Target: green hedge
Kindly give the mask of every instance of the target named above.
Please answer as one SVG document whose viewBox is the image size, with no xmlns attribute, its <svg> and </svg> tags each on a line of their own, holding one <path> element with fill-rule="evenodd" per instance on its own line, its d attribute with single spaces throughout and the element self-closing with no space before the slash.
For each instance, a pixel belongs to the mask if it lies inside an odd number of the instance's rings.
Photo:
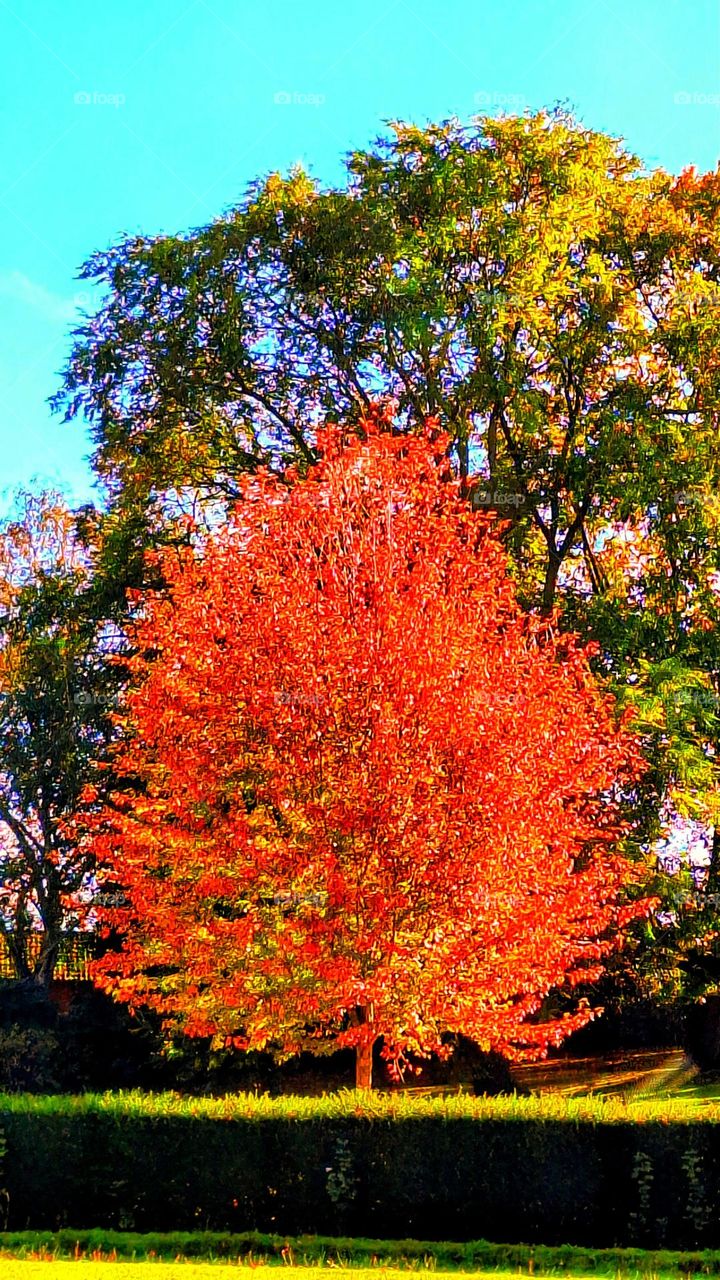
<svg viewBox="0 0 720 1280">
<path fill-rule="evenodd" d="M 288 1233 L 468 1241 L 482 1238 L 529 1244 L 694 1249 L 720 1247 L 720 1112 L 714 1107 L 691 1115 L 676 1105 L 630 1105 L 550 1099 L 361 1099 L 350 1093 L 321 1099 L 236 1098 L 205 1100 L 168 1096 L 0 1097 L 0 1122 L 7 1144 L 0 1180 L 7 1229 L 98 1228 L 144 1232 L 200 1231 Z"/>
</svg>

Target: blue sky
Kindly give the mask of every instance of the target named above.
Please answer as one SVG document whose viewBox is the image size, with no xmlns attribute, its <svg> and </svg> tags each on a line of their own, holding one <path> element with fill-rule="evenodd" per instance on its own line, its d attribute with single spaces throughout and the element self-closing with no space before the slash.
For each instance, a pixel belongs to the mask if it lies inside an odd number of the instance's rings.
<svg viewBox="0 0 720 1280">
<path fill-rule="evenodd" d="M 500 5 L 483 0 L 391 0 L 247 3 L 243 0 L 64 0 L 0 0 L 0 446 L 0 507 L 18 484 L 59 485 L 73 502 L 92 496 L 88 440 L 80 425 L 64 426 L 46 407 L 68 349 L 71 321 L 88 297 L 75 277 L 82 260 L 127 232 L 174 232 L 203 224 L 239 199 L 252 178 L 302 161 L 324 184 L 342 181 L 344 154 L 373 140 L 389 118 L 423 123 L 456 115 L 466 120 L 477 112 L 518 111 L 567 102 L 588 126 L 620 135 L 648 166 L 716 168 L 720 146 L 720 3 L 716 0 L 632 0 L 585 3 L 566 0 L 518 0 Z"/>
</svg>

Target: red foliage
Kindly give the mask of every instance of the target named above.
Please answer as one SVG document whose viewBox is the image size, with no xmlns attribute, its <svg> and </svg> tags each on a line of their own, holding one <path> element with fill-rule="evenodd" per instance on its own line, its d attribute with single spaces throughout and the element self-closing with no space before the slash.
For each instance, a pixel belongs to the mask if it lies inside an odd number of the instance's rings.
<svg viewBox="0 0 720 1280">
<path fill-rule="evenodd" d="M 136 627 L 135 687 L 128 699 L 128 733 L 118 765 L 127 785 L 95 818 L 89 839 L 111 876 L 124 884 L 132 906 L 106 914 L 127 935 L 123 951 L 99 962 L 97 980 L 121 999 L 158 1008 L 192 1034 L 220 1034 L 250 1048 L 367 1047 L 381 1035 L 390 1058 L 438 1049 L 443 1030 L 458 1031 L 511 1055 L 540 1053 L 593 1015 L 587 1007 L 554 1022 L 535 1017 L 549 991 L 596 977 L 624 922 L 647 904 L 618 905 L 632 869 L 616 848 L 623 830 L 614 796 L 631 785 L 640 765 L 634 741 L 589 671 L 587 654 L 545 620 L 528 618 L 517 605 L 503 550 L 484 516 L 463 503 L 444 459 L 448 442 L 430 422 L 425 438 L 393 436 L 378 415 L 364 423 L 364 441 L 332 425 L 319 432 L 322 462 L 289 485 L 269 475 L 247 479 L 233 522 L 192 551 L 164 556 L 168 590 L 145 600 Z"/>
</svg>

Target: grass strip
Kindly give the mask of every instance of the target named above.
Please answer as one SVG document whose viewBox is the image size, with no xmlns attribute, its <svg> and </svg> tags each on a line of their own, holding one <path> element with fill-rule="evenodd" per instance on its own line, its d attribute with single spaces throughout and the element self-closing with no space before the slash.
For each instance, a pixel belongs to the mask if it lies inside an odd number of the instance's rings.
<svg viewBox="0 0 720 1280">
<path fill-rule="evenodd" d="M 0 1260 L 0 1275 L 5 1280 L 49 1280 L 50 1275 L 59 1280 L 152 1280 L 152 1276 L 165 1280 L 230 1280 L 243 1268 L 256 1280 L 270 1280 L 277 1275 L 277 1268 L 266 1266 L 251 1267 L 247 1262 L 231 1264 L 210 1262 L 164 1261 L 121 1262 L 89 1260 Z M 377 1280 L 378 1274 L 385 1280 L 406 1280 L 407 1270 L 376 1267 L 344 1270 L 354 1280 Z M 309 1266 L 294 1269 L 302 1272 L 303 1280 L 327 1280 L 329 1267 Z M 498 1276 L 517 1277 L 517 1272 L 504 1273 L 475 1271 L 471 1273 L 473 1280 L 498 1280 Z M 441 1280 L 456 1277 L 458 1273 L 429 1269 L 423 1273 Z M 567 1280 L 582 1280 L 579 1276 Z M 663 1276 L 657 1280 L 670 1280 Z"/>
<path fill-rule="evenodd" d="M 201 1261 L 205 1262 L 244 1261 L 255 1269 L 285 1267 L 320 1268 L 324 1270 L 394 1268 L 400 1271 L 416 1270 L 526 1274 L 532 1275 L 597 1276 L 628 1275 L 682 1277 L 693 1275 L 720 1275 L 720 1251 L 654 1251 L 635 1248 L 595 1250 L 571 1246 L 509 1245 L 481 1241 L 462 1243 L 309 1236 L 291 1237 L 253 1232 L 238 1234 L 205 1232 L 147 1233 L 63 1229 L 59 1231 L 0 1232 L 0 1264 L 10 1259 L 55 1260 Z"/>
</svg>

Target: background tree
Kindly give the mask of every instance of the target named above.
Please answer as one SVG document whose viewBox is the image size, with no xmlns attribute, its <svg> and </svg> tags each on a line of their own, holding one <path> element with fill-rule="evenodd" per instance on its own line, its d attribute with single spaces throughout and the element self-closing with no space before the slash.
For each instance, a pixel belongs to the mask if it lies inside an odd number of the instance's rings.
<svg viewBox="0 0 720 1280">
<path fill-rule="evenodd" d="M 546 613 L 561 605 L 561 625 L 600 645 L 592 664 L 615 694 L 638 708 L 646 752 L 653 763 L 639 800 L 638 856 L 644 856 L 683 814 L 704 823 L 713 860 L 701 917 L 695 883 L 656 872 L 669 908 L 687 916 L 689 935 L 715 938 L 711 893 L 720 863 L 718 795 L 718 458 L 717 447 L 719 174 L 649 172 L 615 139 L 587 129 L 560 112 L 417 128 L 399 123 L 371 149 L 350 155 L 346 188 L 323 190 L 301 170 L 255 183 L 237 209 L 187 236 L 133 237 L 91 259 L 82 273 L 104 290 L 98 310 L 79 330 L 57 406 L 89 418 L 96 443 L 95 467 L 108 485 L 115 535 L 133 564 L 190 507 L 212 519 L 240 492 L 243 474 L 267 463 L 280 473 L 296 463 L 301 473 L 316 459 L 314 424 L 330 412 L 356 423 L 374 396 L 393 397 L 397 430 L 417 431 L 429 412 L 449 431 L 455 464 L 475 504 L 509 521 L 503 536 L 523 604 Z"/>
<path fill-rule="evenodd" d="M 123 883 L 129 906 L 104 914 L 125 935 L 123 949 L 98 961 L 97 980 L 122 1001 L 150 1006 L 191 1035 L 215 1034 L 252 1049 L 356 1047 L 358 1086 L 369 1086 L 373 1044 L 382 1037 L 386 1058 L 401 1065 L 406 1053 L 442 1052 L 441 1034 L 452 1030 L 514 1056 L 541 1052 L 593 1016 L 588 1003 L 556 1021 L 539 1017 L 546 993 L 596 978 L 623 925 L 648 906 L 620 902 L 633 868 L 615 846 L 623 835 L 622 802 L 631 797 L 640 765 L 633 741 L 589 671 L 586 653 L 519 608 L 500 543 L 488 532 L 487 519 L 461 500 L 446 457 L 449 438 L 430 424 L 427 437 L 402 439 L 369 418 L 360 423 L 363 441 L 332 426 L 317 433 L 323 461 L 289 486 L 267 472 L 245 482 L 232 524 L 202 539 L 200 551 L 162 554 L 167 590 L 146 596 L 132 628 L 134 684 L 127 697 L 126 729 L 114 767 L 126 785 L 93 818 L 87 843 L 100 866 Z"/>
<path fill-rule="evenodd" d="M 0 928 L 17 977 L 47 987 L 51 981 L 63 939 L 86 924 L 92 895 L 92 858 L 79 849 L 63 827 L 64 821 L 76 815 L 78 796 L 90 779 L 101 786 L 103 753 L 113 734 L 113 697 L 119 680 L 106 658 L 117 642 L 109 625 L 98 622 L 92 582 L 92 552 L 79 538 L 76 518 L 56 493 L 19 495 L 16 516 L 6 521 L 0 533 Z M 31 945 L 40 938 L 39 950 Z"/>
<path fill-rule="evenodd" d="M 82 274 L 109 289 L 98 313 L 80 328 L 57 405 L 89 415 L 97 445 L 95 464 L 118 504 L 146 512 L 189 491 L 222 498 L 235 495 L 239 474 L 263 464 L 313 461 L 313 423 L 329 413 L 355 420 L 378 394 L 395 398 L 398 426 L 419 428 L 427 414 L 437 414 L 450 432 L 463 476 L 480 460 L 490 502 L 522 506 L 515 542 L 528 596 L 551 608 L 563 564 L 580 555 L 594 580 L 594 533 L 617 514 L 645 513 L 659 498 L 715 477 L 713 398 L 717 328 L 717 179 L 645 173 L 616 140 L 585 129 L 560 112 L 460 126 L 456 121 L 421 129 L 395 124 L 393 138 L 350 157 L 348 188 L 323 192 L 301 170 L 254 185 L 238 209 L 187 237 L 130 238 L 90 260 Z"/>
</svg>

